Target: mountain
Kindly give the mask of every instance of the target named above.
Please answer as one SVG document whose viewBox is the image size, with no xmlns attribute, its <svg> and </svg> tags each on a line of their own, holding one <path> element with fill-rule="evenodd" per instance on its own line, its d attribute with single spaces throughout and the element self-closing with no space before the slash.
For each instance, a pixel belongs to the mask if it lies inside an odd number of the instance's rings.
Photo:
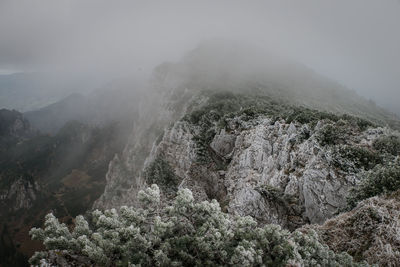
<svg viewBox="0 0 400 267">
<path fill-rule="evenodd" d="M 1 149 L 0 160 L 0 229 L 1 233 L 0 244 L 0 264 L 6 266 L 18 266 L 27 265 L 27 257 L 41 247 L 40 243 L 31 241 L 28 234 L 30 227 L 42 225 L 43 216 L 50 211 L 64 218 L 65 222 L 72 223 L 71 218 L 86 211 L 100 195 L 105 185 L 105 175 L 110 161 L 115 155 L 121 152 L 131 126 L 121 121 L 117 122 L 110 122 L 101 126 L 93 126 L 77 121 L 71 121 L 65 124 L 56 134 L 51 136 L 32 131 L 29 123 L 21 113 L 2 109 L 0 113 L 0 127 L 1 131 L 0 144 Z"/>
<path fill-rule="evenodd" d="M 86 95 L 76 93 L 68 96 L 56 102 L 45 107 L 24 113 L 24 115 L 30 122 L 33 128 L 45 133 L 54 134 L 64 126 L 68 121 L 75 120 L 88 124 L 97 126 L 107 124 L 114 121 L 123 121 L 127 123 L 133 123 L 134 119 L 139 111 L 141 103 L 145 97 L 143 90 L 140 83 L 132 81 L 128 79 L 123 79 L 107 84 L 104 88 L 96 90 Z"/>
<path fill-rule="evenodd" d="M 248 55 L 241 47 L 226 47 L 219 44 L 206 44 L 189 53 L 179 63 L 165 63 L 156 68 L 149 90 L 153 90 L 161 95 L 158 99 L 151 99 L 157 108 L 150 109 L 155 116 L 140 118 L 122 154 L 110 162 L 104 194 L 94 203 L 94 208 L 105 209 L 126 205 L 138 206 L 137 198 L 138 192 L 153 183 L 158 183 L 165 199 L 182 187 L 189 188 L 197 201 L 217 199 L 223 210 L 231 214 L 250 215 L 262 224 L 278 224 L 290 230 L 294 230 L 309 224 L 321 224 L 344 210 L 353 208 L 360 200 L 386 193 L 387 188 L 394 190 L 400 186 L 386 185 L 377 189 L 361 189 L 356 202 L 350 200 L 352 196 L 351 191 L 368 181 L 369 174 L 396 164 L 396 159 L 400 154 L 399 120 L 396 116 L 376 106 L 349 90 L 301 65 L 289 63 L 273 57 L 270 62 L 263 56 Z M 374 249 L 367 243 L 348 252 L 358 260 L 367 260 L 371 264 L 383 262 L 382 259 L 364 254 Z M 394 251 L 399 246 L 393 239 L 395 235 L 392 231 L 379 248 L 392 247 Z M 338 250 L 339 245 L 327 238 L 327 245 Z M 378 221 L 379 230 L 389 226 L 387 221 Z M 383 179 L 399 179 L 394 171 Z M 343 242 L 350 242 L 347 237 L 343 236 Z M 393 151 L 390 147 L 399 147 Z"/>
<path fill-rule="evenodd" d="M 0 109 L 0 142 L 5 145 L 8 143 L 12 143 L 16 141 L 19 141 L 33 134 L 29 121 L 24 118 L 22 114 L 15 110 Z"/>
<path fill-rule="evenodd" d="M 21 252 L 29 255 L 41 245 L 28 241 L 27 230 L 32 226 L 41 227 L 44 214 L 50 211 L 69 225 L 80 224 L 72 237 L 81 240 L 95 239 L 97 252 L 111 255 L 112 263 L 127 263 L 130 259 L 113 255 L 110 246 L 128 239 L 129 233 L 145 230 L 131 224 L 129 229 L 118 228 L 120 232 L 111 232 L 112 225 L 120 226 L 115 209 L 96 214 L 103 218 L 85 226 L 81 217 L 73 217 L 88 210 L 117 208 L 125 204 L 145 210 L 132 211 L 135 216 L 151 208 L 138 203 L 138 192 L 155 183 L 161 188 L 161 206 L 171 204 L 182 188 L 190 189 L 200 208 L 209 200 L 216 199 L 211 206 L 233 216 L 251 216 L 259 226 L 274 224 L 295 234 L 295 230 L 312 233 L 314 239 L 321 239 L 325 255 L 347 251 L 357 262 L 365 260 L 370 264 L 396 264 L 400 257 L 396 251 L 400 249 L 396 235 L 399 223 L 396 211 L 399 190 L 400 120 L 394 115 L 371 103 L 350 90 L 300 64 L 291 62 L 283 57 L 240 44 L 216 42 L 208 42 L 191 51 L 178 62 L 162 64 L 155 68 L 152 78 L 148 84 L 138 86 L 125 82 L 115 84 L 110 91 L 98 91 L 92 95 L 74 95 L 47 107 L 26 114 L 34 127 L 52 134 L 30 138 L 14 145 L 1 162 L 1 209 L 10 223 L 3 222 L 3 244 L 14 242 L 3 254 Z M 60 247 L 54 242 L 45 253 L 36 255 L 51 264 L 94 264 L 93 255 L 103 255 L 88 252 L 87 246 Z M 199 262 L 211 264 L 208 260 L 181 253 L 170 252 L 168 245 L 154 248 L 150 248 L 147 264 L 157 253 L 157 262 L 169 256 L 189 261 L 194 258 Z M 111 230 L 104 236 L 92 235 L 78 236 L 81 230 L 89 233 L 88 226 Z M 372 240 L 366 235 L 374 229 L 373 236 L 378 238 L 383 231 L 388 230 L 383 238 Z M 165 222 L 153 227 L 161 232 L 172 222 Z M 123 122 L 122 130 L 107 123 L 114 120 Z M 135 240 L 126 247 L 145 244 L 145 239 Z M 145 221 L 146 227 L 154 232 L 151 222 Z M 200 217 L 212 212 L 202 208 Z M 245 251 L 250 258 L 255 257 L 250 249 Z M 188 231 L 186 235 L 182 242 L 191 240 Z M 79 120 L 60 126 L 72 118 Z M 14 197 L 15 192 L 23 192 L 23 196 Z M 153 218 L 157 223 L 164 218 Z M 216 244 L 220 241 L 215 233 Z M 374 253 L 386 257 L 375 257 Z"/>
<path fill-rule="evenodd" d="M 305 66 L 291 61 L 280 55 L 264 52 L 262 49 L 241 44 L 227 44 L 223 42 L 206 42 L 184 56 L 179 63 L 165 63 L 157 67 L 154 76 L 160 82 L 160 86 L 179 89 L 186 88 L 193 90 L 199 90 L 208 89 L 213 91 L 218 90 L 227 90 L 233 92 L 255 92 L 262 95 L 267 95 L 275 100 L 325 111 L 359 116 L 384 125 L 399 128 L 399 118 L 360 96 L 355 92 L 317 73 Z"/>
<path fill-rule="evenodd" d="M 117 201 L 125 195 L 129 195 L 126 185 L 139 186 L 143 184 L 142 178 L 139 178 L 149 160 L 151 160 L 150 152 L 155 149 L 156 141 L 160 141 L 163 135 L 169 133 L 169 126 L 183 122 L 185 118 L 193 116 L 200 120 L 203 113 L 218 112 L 217 118 L 228 116 L 232 113 L 249 109 L 255 116 L 259 113 L 284 119 L 298 115 L 301 122 L 317 121 L 327 117 L 341 118 L 348 116 L 355 116 L 349 123 L 353 123 L 359 119 L 367 124 L 397 129 L 400 121 L 396 116 L 376 106 L 349 90 L 303 66 L 263 52 L 252 47 L 216 42 L 210 42 L 202 45 L 185 55 L 179 63 L 164 63 L 155 68 L 152 80 L 146 90 L 154 95 L 148 104 L 143 105 L 142 114 L 151 114 L 153 115 L 139 117 L 134 131 L 124 151 L 123 158 L 115 158 L 110 166 L 109 175 L 116 178 L 110 178 L 104 194 L 98 201 L 100 207 L 111 207 L 125 202 L 125 200 Z M 194 131 L 192 126 L 187 126 L 189 132 Z M 218 111 L 212 111 L 216 106 Z M 193 139 L 190 135 L 186 139 Z"/>
<path fill-rule="evenodd" d="M 55 134 L 67 121 L 74 120 L 81 121 L 85 120 L 85 109 L 87 103 L 86 99 L 83 95 L 77 94 L 73 94 L 66 97 L 55 103 L 35 111 L 26 112 L 24 115 L 32 124 L 35 129 L 38 129 L 43 132 Z"/>
<path fill-rule="evenodd" d="M 0 108 L 13 109 L 24 112 L 38 109 L 54 103 L 71 94 L 79 92 L 85 94 L 91 91 L 99 85 L 98 79 L 95 79 L 78 75 L 50 73 L 30 72 L 21 72 L 7 75 L 0 75 Z"/>
<path fill-rule="evenodd" d="M 52 211 L 62 216 L 71 224 L 71 218 L 89 209 L 102 192 L 105 184 L 107 166 L 114 156 L 122 152 L 123 147 L 134 124 L 144 96 L 138 84 L 127 79 L 108 84 L 107 90 L 100 89 L 86 95 L 72 94 L 54 103 L 37 110 L 23 113 L 14 110 L 0 109 L 0 191 L 0 228 L 2 240 L 2 264 L 9 265 L 27 263 L 26 257 L 31 255 L 34 250 L 39 248 L 38 244 L 29 240 L 28 230 L 34 225 L 40 225 L 45 213 Z"/>
</svg>

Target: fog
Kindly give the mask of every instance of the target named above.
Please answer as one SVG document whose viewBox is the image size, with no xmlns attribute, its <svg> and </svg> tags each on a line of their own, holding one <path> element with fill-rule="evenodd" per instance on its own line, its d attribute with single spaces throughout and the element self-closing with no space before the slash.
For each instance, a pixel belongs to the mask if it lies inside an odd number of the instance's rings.
<svg viewBox="0 0 400 267">
<path fill-rule="evenodd" d="M 147 77 L 154 67 L 165 61 L 176 61 L 187 51 L 191 50 L 204 40 L 221 39 L 244 41 L 287 56 L 308 66 L 317 72 L 331 78 L 384 107 L 400 114 L 400 30 L 400 2 L 396 0 L 344 0 L 326 1 L 314 0 L 292 1 L 281 0 L 273 1 L 147 1 L 61 0 L 43 0 L 31 1 L 0 0 L 0 74 L 19 72 L 48 72 L 74 79 L 84 76 L 106 81 L 125 76 L 143 78 Z"/>
</svg>

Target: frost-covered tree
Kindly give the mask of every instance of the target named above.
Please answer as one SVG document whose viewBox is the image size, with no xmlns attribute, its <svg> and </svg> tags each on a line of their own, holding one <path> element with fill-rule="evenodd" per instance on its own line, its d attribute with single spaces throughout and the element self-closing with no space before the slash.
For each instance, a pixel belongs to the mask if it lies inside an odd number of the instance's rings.
<svg viewBox="0 0 400 267">
<path fill-rule="evenodd" d="M 46 251 L 36 253 L 30 260 L 31 265 L 62 264 L 113 266 L 356 266 L 351 257 L 345 253 L 337 254 L 319 242 L 317 234 L 311 230 L 307 235 L 300 232 L 291 233 L 275 225 L 258 226 L 253 218 L 232 215 L 222 212 L 219 204 L 216 200 L 196 203 L 189 189 L 180 189 L 172 203 L 162 204 L 160 200 L 160 190 L 156 184 L 151 187 L 139 192 L 139 199 L 145 208 L 121 207 L 118 212 L 114 209 L 104 211 L 94 210 L 89 223 L 83 216 L 76 217 L 74 230 L 70 231 L 66 225 L 61 223 L 51 214 L 47 214 L 44 229 L 33 228 L 30 233 L 33 239 L 43 241 Z"/>
</svg>

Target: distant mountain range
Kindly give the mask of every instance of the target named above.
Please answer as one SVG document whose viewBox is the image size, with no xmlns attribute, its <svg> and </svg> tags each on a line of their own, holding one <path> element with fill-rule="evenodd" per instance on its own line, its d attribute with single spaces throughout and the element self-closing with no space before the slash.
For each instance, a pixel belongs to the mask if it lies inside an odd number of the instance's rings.
<svg viewBox="0 0 400 267">
<path fill-rule="evenodd" d="M 65 74 L 61 75 L 54 73 L 39 73 L 35 72 L 25 73 L 21 72 L 7 75 L 0 75 L 0 108 L 14 109 L 22 112 L 29 111 L 44 107 L 48 105 L 56 102 L 72 93 L 80 93 L 85 94 L 98 87 L 101 83 L 86 77 L 69 76 Z"/>
<path fill-rule="evenodd" d="M 139 88 L 132 87 L 128 90 L 123 88 L 112 90 L 97 90 L 92 93 L 85 95 L 76 93 L 68 96 L 52 104 L 34 111 L 26 112 L 23 114 L 30 122 L 33 128 L 37 129 L 45 133 L 55 134 L 65 123 L 71 120 L 75 120 L 92 125 L 102 125 L 114 121 L 132 121 L 133 114 L 138 112 L 139 103 L 143 97 L 140 92 Z"/>
</svg>

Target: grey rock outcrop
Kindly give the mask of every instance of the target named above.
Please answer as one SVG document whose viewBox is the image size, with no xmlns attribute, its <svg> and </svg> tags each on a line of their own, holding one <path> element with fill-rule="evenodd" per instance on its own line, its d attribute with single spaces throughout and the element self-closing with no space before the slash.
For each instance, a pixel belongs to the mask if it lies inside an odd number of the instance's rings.
<svg viewBox="0 0 400 267">
<path fill-rule="evenodd" d="M 11 184 L 7 190 L 0 191 L 0 204 L 5 206 L 9 211 L 17 211 L 21 209 L 29 209 L 33 204 L 37 197 L 38 192 L 40 188 L 37 182 L 30 181 L 26 179 L 20 178 L 15 181 Z"/>
<path fill-rule="evenodd" d="M 372 150 L 373 141 L 391 130 L 374 127 L 371 122 L 381 125 L 398 125 L 398 119 L 383 112 L 377 107 L 370 107 L 366 100 L 340 86 L 304 69 L 301 76 L 291 75 L 304 68 L 287 69 L 290 65 L 284 64 L 282 71 L 273 70 L 276 66 L 261 68 L 262 73 L 253 73 L 254 69 L 241 70 L 242 64 L 226 64 L 234 55 L 218 46 L 215 54 L 213 46 L 206 45 L 191 52 L 179 63 L 165 63 L 155 68 L 154 81 L 150 86 L 158 96 L 157 101 L 143 102 L 143 115 L 136 122 L 132 136 L 123 153 L 110 164 L 105 192 L 95 204 L 95 208 L 108 208 L 120 205 L 134 205 L 138 190 L 147 185 L 143 173 L 157 157 L 165 160 L 182 182 L 178 186 L 190 188 L 197 199 L 217 199 L 225 211 L 252 216 L 262 223 L 277 223 L 292 230 L 306 223 L 321 223 L 345 206 L 348 190 L 359 182 L 363 169 L 348 158 L 338 156 L 338 148 L 351 148 Z M 339 123 L 346 124 L 345 132 L 337 144 L 331 145 L 320 141 L 320 134 L 327 133 L 326 142 L 330 142 Z M 370 120 L 348 120 L 340 114 L 349 114 Z M 199 160 L 199 154 L 205 154 L 206 160 Z M 326 111 L 318 113 L 308 108 Z M 217 125 L 228 123 L 228 127 Z M 377 114 L 387 114 L 380 118 Z M 211 110 L 201 109 L 205 106 Z"/>
<path fill-rule="evenodd" d="M 93 208 L 105 209 L 122 205 L 135 205 L 137 198 L 137 192 L 145 186 L 142 175 L 143 170 L 149 161 L 151 151 L 155 148 L 162 137 L 165 129 L 184 114 L 186 110 L 185 104 L 181 105 L 179 109 L 174 109 L 171 92 L 169 91 L 159 95 L 160 92 L 152 91 L 153 96 L 149 96 L 141 102 L 140 113 L 138 117 L 134 122 L 133 131 L 125 148 L 121 155 L 116 155 L 110 163 L 106 178 L 107 182 L 104 193 L 94 203 Z M 182 91 L 179 99 L 191 99 L 192 93 L 185 90 Z"/>
<path fill-rule="evenodd" d="M 232 133 L 226 133 L 224 129 L 214 137 L 210 147 L 219 155 L 230 161 L 225 170 L 218 170 L 209 165 L 206 169 L 196 161 L 195 149 L 196 145 L 191 137 L 190 126 L 184 122 L 178 122 L 169 130 L 165 132 L 163 139 L 157 148 L 155 153 L 163 155 L 170 164 L 175 169 L 175 173 L 183 178 L 187 186 L 197 185 L 194 191 L 199 192 L 198 185 L 206 192 L 225 191 L 210 195 L 229 202 L 228 211 L 242 215 L 250 215 L 265 223 L 277 223 L 292 228 L 308 222 L 315 223 L 321 223 L 335 214 L 339 209 L 344 207 L 349 188 L 355 185 L 359 178 L 357 172 L 345 172 L 332 165 L 331 148 L 326 146 L 321 146 L 317 140 L 318 132 L 318 127 L 311 131 L 307 125 L 292 123 L 288 124 L 283 121 L 272 122 L 271 118 L 262 118 L 243 129 L 237 129 Z M 381 128 L 368 130 L 360 134 L 357 139 L 347 141 L 370 145 L 385 129 Z M 274 196 L 268 197 L 268 193 L 271 189 L 276 191 Z M 303 132 L 309 132 L 310 138 L 303 139 Z"/>
<path fill-rule="evenodd" d="M 332 147 L 321 145 L 318 141 L 319 132 L 327 122 L 321 121 L 313 128 L 306 124 L 294 123 L 287 123 L 283 120 L 274 122 L 270 117 L 261 117 L 249 122 L 234 117 L 230 122 L 230 133 L 223 129 L 214 136 L 209 148 L 216 158 L 206 164 L 198 162 L 196 151 L 198 147 L 193 137 L 198 130 L 189 123 L 183 120 L 178 121 L 164 131 L 161 141 L 153 143 L 147 159 L 143 161 L 142 170 L 157 157 L 162 157 L 173 169 L 176 175 L 182 179 L 180 186 L 190 188 L 198 200 L 216 198 L 227 211 L 244 215 L 250 215 L 263 223 L 276 223 L 292 229 L 307 223 L 322 223 L 346 205 L 346 198 L 349 188 L 355 185 L 359 179 L 359 171 L 343 171 L 332 164 Z M 389 131 L 385 128 L 371 128 L 365 131 L 349 136 L 348 143 L 370 147 L 375 139 Z M 129 185 L 125 183 L 125 188 L 129 186 L 120 202 L 110 201 L 111 205 L 133 203 L 138 189 L 146 184 L 139 172 L 135 181 Z M 115 177 L 113 181 L 121 186 L 125 182 L 116 180 L 124 176 L 123 171 L 118 163 L 121 159 L 117 158 L 110 165 L 108 178 Z M 225 164 L 222 169 L 216 162 L 218 160 Z M 134 158 L 129 159 L 134 163 Z M 130 152 L 134 152 L 133 147 Z"/>
</svg>

